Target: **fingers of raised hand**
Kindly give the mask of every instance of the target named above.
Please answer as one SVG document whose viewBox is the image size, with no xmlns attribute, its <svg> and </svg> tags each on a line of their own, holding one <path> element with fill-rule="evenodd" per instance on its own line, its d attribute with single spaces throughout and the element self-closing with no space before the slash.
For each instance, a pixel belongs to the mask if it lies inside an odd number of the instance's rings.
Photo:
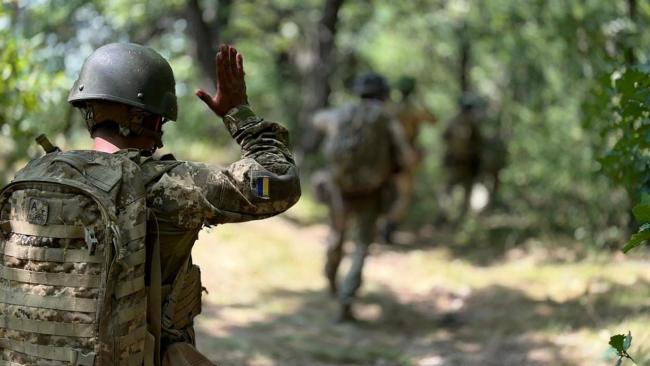
<svg viewBox="0 0 650 366">
<path fill-rule="evenodd" d="M 236 62 L 237 73 L 236 73 L 238 77 L 243 78 L 245 74 L 244 72 L 243 61 L 243 57 L 241 54 L 237 53 Z"/>
<path fill-rule="evenodd" d="M 201 89 L 198 89 L 195 93 L 195 95 L 199 98 L 207 105 L 211 108 L 215 107 L 214 106 L 214 102 L 212 96 L 211 96 L 207 93 Z"/>
<path fill-rule="evenodd" d="M 217 84 L 217 88 L 226 87 L 229 85 L 230 81 L 228 80 L 227 69 L 228 67 L 227 62 L 229 58 L 227 55 L 229 51 L 225 45 L 221 45 L 218 52 L 216 57 L 217 79 L 218 80 Z"/>
<path fill-rule="evenodd" d="M 237 75 L 237 60 L 236 62 L 237 55 L 237 51 L 234 47 L 230 46 L 229 47 L 229 54 L 230 72 L 232 77 L 235 78 Z"/>
</svg>

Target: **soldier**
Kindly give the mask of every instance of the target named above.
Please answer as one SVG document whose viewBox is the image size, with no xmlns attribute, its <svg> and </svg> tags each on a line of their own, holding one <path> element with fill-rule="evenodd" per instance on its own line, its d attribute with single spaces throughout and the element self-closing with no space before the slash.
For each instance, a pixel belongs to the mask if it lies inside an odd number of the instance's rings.
<svg viewBox="0 0 650 366">
<path fill-rule="evenodd" d="M 458 220 L 463 218 L 469 206 L 473 186 L 480 173 L 481 155 L 483 140 L 480 129 L 479 124 L 483 117 L 479 98 L 472 93 L 464 93 L 459 100 L 460 111 L 449 123 L 443 135 L 445 147 L 443 164 L 447 171 L 448 177 L 447 192 L 451 193 L 453 188 L 459 184 L 463 189 L 463 202 Z"/>
<path fill-rule="evenodd" d="M 225 169 L 212 168 L 200 163 L 174 160 L 169 154 L 160 160 L 148 158 L 158 170 L 146 185 L 146 198 L 151 214 L 147 224 L 147 285 L 150 289 L 150 302 L 155 302 L 160 295 L 159 308 L 149 306 L 149 328 L 159 346 L 155 352 L 156 365 L 214 365 L 194 349 L 195 340 L 192 319 L 200 310 L 201 285 L 199 269 L 191 263 L 191 250 L 202 227 L 266 218 L 285 211 L 300 198 L 300 185 L 292 155 L 288 147 L 288 132 L 282 125 L 259 118 L 248 104 L 244 78 L 243 57 L 233 47 L 222 45 L 214 61 L 217 73 L 216 94 L 212 96 L 200 89 L 195 93 L 224 123 L 228 131 L 242 149 L 242 158 Z M 162 145 L 162 125 L 177 118 L 174 76 L 168 62 L 152 49 L 136 44 L 117 43 L 100 47 L 86 60 L 69 96 L 69 102 L 81 110 L 97 151 L 112 153 L 125 149 L 133 149 L 146 157 Z M 156 294 L 157 281 L 162 286 L 160 294 Z"/>
<path fill-rule="evenodd" d="M 423 160 L 423 150 L 418 144 L 417 138 L 421 127 L 424 123 L 435 124 L 437 121 L 436 117 L 416 101 L 414 94 L 416 87 L 416 81 L 413 77 L 407 76 L 403 76 L 397 81 L 396 85 L 401 97 L 399 101 L 393 105 L 391 111 L 403 127 L 404 133 L 410 149 L 414 152 L 415 156 L 413 164 L 405 168 L 395 179 L 396 193 L 396 198 L 387 215 L 385 224 L 382 234 L 385 243 L 390 244 L 393 240 L 393 233 L 406 214 L 410 205 L 413 189 L 414 179 L 418 164 Z"/>
<path fill-rule="evenodd" d="M 322 111 L 314 115 L 313 126 L 324 134 L 324 150 L 327 163 L 327 170 L 318 174 L 317 180 L 321 197 L 328 200 L 331 219 L 331 228 L 328 242 L 325 271 L 331 293 L 338 296 L 340 303 L 339 321 L 353 321 L 352 305 L 356 292 L 361 287 L 363 265 L 370 245 L 375 239 L 377 218 L 381 211 L 383 191 L 394 174 L 409 164 L 411 157 L 401 128 L 385 109 L 384 103 L 388 96 L 389 88 L 384 78 L 374 72 L 358 76 L 354 84 L 354 92 L 362 98 L 359 103 L 341 108 Z M 340 287 L 337 283 L 337 274 L 342 257 L 346 231 L 351 223 L 355 223 L 355 248 L 351 266 Z"/>
</svg>

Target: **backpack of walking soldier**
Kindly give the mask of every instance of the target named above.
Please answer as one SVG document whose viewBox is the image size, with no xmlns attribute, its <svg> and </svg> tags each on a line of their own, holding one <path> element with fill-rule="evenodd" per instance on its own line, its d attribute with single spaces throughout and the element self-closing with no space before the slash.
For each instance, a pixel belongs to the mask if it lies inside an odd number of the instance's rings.
<svg viewBox="0 0 650 366">
<path fill-rule="evenodd" d="M 395 169 L 396 163 L 396 154 L 394 150 L 391 126 L 392 121 L 384 109 L 383 103 L 376 101 L 367 100 L 343 110 L 341 114 L 341 118 L 334 133 L 329 138 L 325 148 L 325 155 L 334 181 L 343 193 L 352 194 L 368 193 L 379 189 L 388 179 Z"/>
<path fill-rule="evenodd" d="M 48 154 L 32 161 L 17 174 L 14 180 L 0 191 L 0 248 L 2 255 L 0 266 L 0 308 L 3 314 L 0 324 L 0 348 L 6 360 L 13 365 L 72 365 L 97 366 L 120 365 L 153 365 L 154 337 L 147 330 L 147 292 L 145 288 L 146 234 L 147 213 L 145 183 L 159 173 L 157 169 L 140 169 L 144 159 L 137 151 L 129 150 L 111 154 L 93 151 L 76 151 L 62 152 L 49 144 Z"/>
</svg>

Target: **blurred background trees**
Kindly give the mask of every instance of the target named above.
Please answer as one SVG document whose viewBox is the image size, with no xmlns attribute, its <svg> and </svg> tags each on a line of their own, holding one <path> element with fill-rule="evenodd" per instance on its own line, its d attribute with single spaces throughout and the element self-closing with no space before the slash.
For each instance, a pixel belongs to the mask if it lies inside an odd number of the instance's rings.
<svg viewBox="0 0 650 366">
<path fill-rule="evenodd" d="M 350 102 L 349 82 L 356 73 L 373 70 L 383 73 L 393 82 L 406 73 L 417 78 L 419 100 L 444 121 L 455 113 L 460 92 L 469 89 L 486 98 L 489 117 L 485 129 L 505 137 L 509 162 L 502 174 L 500 217 L 523 234 L 560 233 L 601 246 L 619 243 L 629 226 L 631 202 L 639 198 L 648 181 L 647 132 L 647 52 L 650 35 L 642 31 L 650 18 L 650 4 L 633 0 L 599 1 L 496 0 L 476 2 L 468 0 L 360 1 L 326 0 L 215 0 L 101 1 L 4 1 L 0 9 L 0 166 L 5 180 L 29 157 L 41 154 L 31 141 L 39 132 L 46 132 L 61 145 L 83 148 L 85 133 L 81 119 L 66 103 L 67 92 L 84 59 L 99 45 L 117 41 L 132 41 L 152 46 L 169 59 L 175 71 L 180 108 L 178 122 L 166 127 L 167 144 L 182 158 L 192 158 L 217 148 L 224 162 L 237 154 L 221 126 L 192 94 L 196 87 L 210 87 L 215 75 L 211 62 L 219 42 L 233 43 L 246 57 L 249 97 L 256 111 L 267 118 L 284 122 L 292 130 L 295 143 L 300 141 L 307 118 L 318 108 Z M 436 192 L 444 174 L 441 165 L 441 125 L 425 128 L 420 137 L 427 154 L 418 179 L 416 204 L 410 217 L 413 225 L 431 222 L 437 207 Z"/>
</svg>

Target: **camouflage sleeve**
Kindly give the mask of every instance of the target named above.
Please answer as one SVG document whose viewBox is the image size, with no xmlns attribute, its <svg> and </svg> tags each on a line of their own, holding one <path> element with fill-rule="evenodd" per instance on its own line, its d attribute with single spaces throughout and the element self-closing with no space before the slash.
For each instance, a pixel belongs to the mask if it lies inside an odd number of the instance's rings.
<svg viewBox="0 0 650 366">
<path fill-rule="evenodd" d="M 233 138 L 241 146 L 242 158 L 224 169 L 214 168 L 201 163 L 183 162 L 162 177 L 152 188 L 154 194 L 166 196 L 163 211 L 174 212 L 178 219 L 177 225 L 187 227 L 253 220 L 273 216 L 286 210 L 297 202 L 301 194 L 300 184 L 294 161 L 288 146 L 288 131 L 278 123 L 266 121 L 256 116 L 248 106 L 242 105 L 230 111 L 224 118 L 224 122 Z"/>
</svg>

